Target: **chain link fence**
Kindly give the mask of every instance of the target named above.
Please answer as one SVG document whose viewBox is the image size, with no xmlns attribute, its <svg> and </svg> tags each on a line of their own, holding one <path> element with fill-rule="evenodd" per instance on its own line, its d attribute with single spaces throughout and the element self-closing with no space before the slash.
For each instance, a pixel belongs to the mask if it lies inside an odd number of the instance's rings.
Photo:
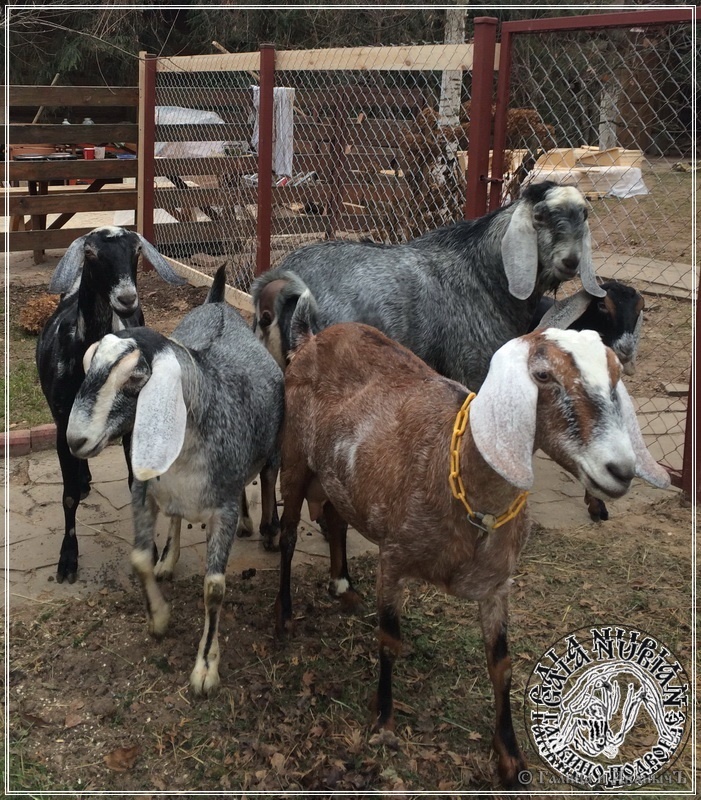
<svg viewBox="0 0 701 800">
<path fill-rule="evenodd" d="M 668 467 L 681 468 L 691 356 L 692 306 L 692 257 L 696 243 L 692 238 L 692 186 L 699 181 L 692 164 L 692 27 L 689 23 L 566 32 L 515 33 L 513 43 L 502 202 L 512 199 L 528 182 L 549 179 L 578 186 L 590 200 L 590 218 L 597 273 L 601 278 L 619 280 L 643 291 L 647 307 L 636 375 L 626 380 L 645 425 L 644 432 L 652 437 L 654 455 Z"/>
<path fill-rule="evenodd" d="M 437 45 L 412 48 L 349 48 L 324 53 L 328 68 L 295 68 L 295 60 L 310 61 L 304 50 L 279 54 L 290 67 L 275 71 L 273 179 L 273 197 L 270 212 L 270 266 L 275 265 L 300 245 L 329 238 L 363 238 L 381 242 L 401 242 L 463 217 L 468 129 L 464 110 L 469 107 L 469 75 L 467 69 L 442 70 L 442 64 L 468 67 L 464 56 L 472 51 L 469 45 Z M 155 244 L 166 254 L 210 275 L 225 258 L 238 288 L 246 291 L 255 275 L 258 214 L 267 212 L 258 208 L 257 128 L 259 117 L 259 74 L 254 70 L 221 70 L 222 56 L 197 57 L 196 70 L 175 59 L 164 61 L 157 72 L 154 219 Z M 422 69 L 407 69 L 404 57 L 406 50 L 421 54 Z"/>
</svg>

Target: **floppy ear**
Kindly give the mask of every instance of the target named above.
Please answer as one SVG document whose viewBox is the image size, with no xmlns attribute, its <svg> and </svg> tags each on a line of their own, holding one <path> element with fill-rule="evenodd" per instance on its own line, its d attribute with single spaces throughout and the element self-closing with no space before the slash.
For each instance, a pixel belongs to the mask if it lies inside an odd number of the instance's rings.
<svg viewBox="0 0 701 800">
<path fill-rule="evenodd" d="M 491 468 L 513 485 L 521 489 L 530 489 L 534 479 L 532 463 L 536 426 L 536 414 L 538 391 L 528 371 L 529 344 L 519 339 L 514 339 L 502 346 L 493 356 L 488 374 L 470 408 L 469 417 L 470 427 L 476 446 Z"/>
<path fill-rule="evenodd" d="M 170 265 L 151 243 L 146 240 L 141 234 L 136 233 L 142 245 L 142 254 L 165 280 L 170 283 L 176 285 L 181 285 L 187 283 L 186 279 L 181 277 Z"/>
<path fill-rule="evenodd" d="M 87 236 L 82 236 L 72 242 L 58 263 L 51 278 L 49 285 L 49 293 L 62 294 L 68 292 L 73 286 L 81 271 L 84 261 L 84 246 Z"/>
<path fill-rule="evenodd" d="M 636 465 L 635 472 L 636 476 L 646 481 L 657 488 L 668 488 L 670 484 L 670 477 L 666 470 L 658 464 L 647 449 L 640 430 L 632 401 L 623 383 L 619 380 L 616 387 L 616 391 L 622 413 L 623 420 L 627 429 L 636 459 Z"/>
<path fill-rule="evenodd" d="M 138 480 L 145 481 L 166 472 L 179 455 L 184 441 L 187 416 L 187 412 L 182 392 L 181 369 L 173 350 L 168 349 L 154 356 L 151 376 L 140 392 L 138 398 L 131 447 L 131 462 L 134 475 Z"/>
<path fill-rule="evenodd" d="M 592 297 L 585 289 L 580 291 L 560 301 L 556 301 L 552 307 L 545 313 L 534 330 L 542 330 L 546 328 L 551 327 L 562 329 L 566 329 L 573 323 L 582 316 L 589 306 Z"/>
<path fill-rule="evenodd" d="M 586 229 L 582 241 L 582 253 L 580 263 L 580 276 L 583 287 L 590 294 L 599 297 L 606 297 L 606 290 L 601 287 L 597 281 L 593 264 L 591 238 L 591 235 L 588 223 L 585 222 Z"/>
<path fill-rule="evenodd" d="M 510 293 L 515 297 L 523 300 L 529 298 L 535 287 L 538 263 L 537 236 L 532 219 L 532 208 L 530 203 L 521 201 L 513 212 L 509 225 L 501 242 L 501 252 Z"/>
</svg>

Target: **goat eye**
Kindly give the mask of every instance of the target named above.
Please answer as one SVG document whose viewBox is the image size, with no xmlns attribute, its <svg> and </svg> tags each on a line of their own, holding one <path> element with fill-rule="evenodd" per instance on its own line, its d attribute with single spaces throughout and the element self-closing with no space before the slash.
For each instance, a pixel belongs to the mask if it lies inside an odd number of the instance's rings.
<svg viewBox="0 0 701 800">
<path fill-rule="evenodd" d="M 585 208 L 583 210 L 583 219 L 586 220 L 588 219 L 588 210 L 589 209 Z"/>
<path fill-rule="evenodd" d="M 534 222 L 540 223 L 544 221 L 545 220 L 545 216 L 542 212 L 536 211 L 535 212 L 534 210 L 533 217 Z"/>
<path fill-rule="evenodd" d="M 538 383 L 547 383 L 550 378 L 550 373 L 545 370 L 539 370 L 534 373 L 534 377 Z"/>
</svg>

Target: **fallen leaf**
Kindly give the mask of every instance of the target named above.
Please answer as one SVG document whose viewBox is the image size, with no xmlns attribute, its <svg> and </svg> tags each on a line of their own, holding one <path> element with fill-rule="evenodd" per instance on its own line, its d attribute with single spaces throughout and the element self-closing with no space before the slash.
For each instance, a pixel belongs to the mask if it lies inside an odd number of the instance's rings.
<svg viewBox="0 0 701 800">
<path fill-rule="evenodd" d="M 468 734 L 468 739 L 475 741 L 481 740 L 483 736 L 479 733 L 473 731 Z"/>
<path fill-rule="evenodd" d="M 122 772 L 129 770 L 133 767 L 140 752 L 140 748 L 137 744 L 133 746 L 124 748 L 120 747 L 104 756 L 104 761 L 109 769 Z"/>
<path fill-rule="evenodd" d="M 398 750 L 400 745 L 400 741 L 393 731 L 386 729 L 382 729 L 381 731 L 371 736 L 369 742 L 372 746 L 383 745 L 395 750 Z"/>
<path fill-rule="evenodd" d="M 76 713 L 69 713 L 66 717 L 64 723 L 64 728 L 69 729 L 81 724 L 86 720 L 82 716 Z"/>
<path fill-rule="evenodd" d="M 270 757 L 271 765 L 278 773 L 282 772 L 286 760 L 285 756 L 281 753 L 277 752 Z"/>
<path fill-rule="evenodd" d="M 41 727 L 49 727 L 53 724 L 33 714 L 21 713 L 20 717 L 24 722 Z"/>
<path fill-rule="evenodd" d="M 314 671 L 308 671 L 303 674 L 302 678 L 302 682 L 303 682 L 305 686 L 311 686 L 314 682 L 316 677 Z"/>
</svg>

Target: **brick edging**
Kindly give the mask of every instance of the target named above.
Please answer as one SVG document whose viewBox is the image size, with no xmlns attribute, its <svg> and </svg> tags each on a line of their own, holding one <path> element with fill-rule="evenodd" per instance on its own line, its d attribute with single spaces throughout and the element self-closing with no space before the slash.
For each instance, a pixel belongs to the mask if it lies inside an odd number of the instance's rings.
<svg viewBox="0 0 701 800">
<path fill-rule="evenodd" d="M 32 452 L 54 448 L 56 441 L 56 423 L 50 423 L 37 426 L 31 429 L 13 430 L 3 435 L 0 441 L 0 454 L 11 457 L 26 455 Z"/>
</svg>

